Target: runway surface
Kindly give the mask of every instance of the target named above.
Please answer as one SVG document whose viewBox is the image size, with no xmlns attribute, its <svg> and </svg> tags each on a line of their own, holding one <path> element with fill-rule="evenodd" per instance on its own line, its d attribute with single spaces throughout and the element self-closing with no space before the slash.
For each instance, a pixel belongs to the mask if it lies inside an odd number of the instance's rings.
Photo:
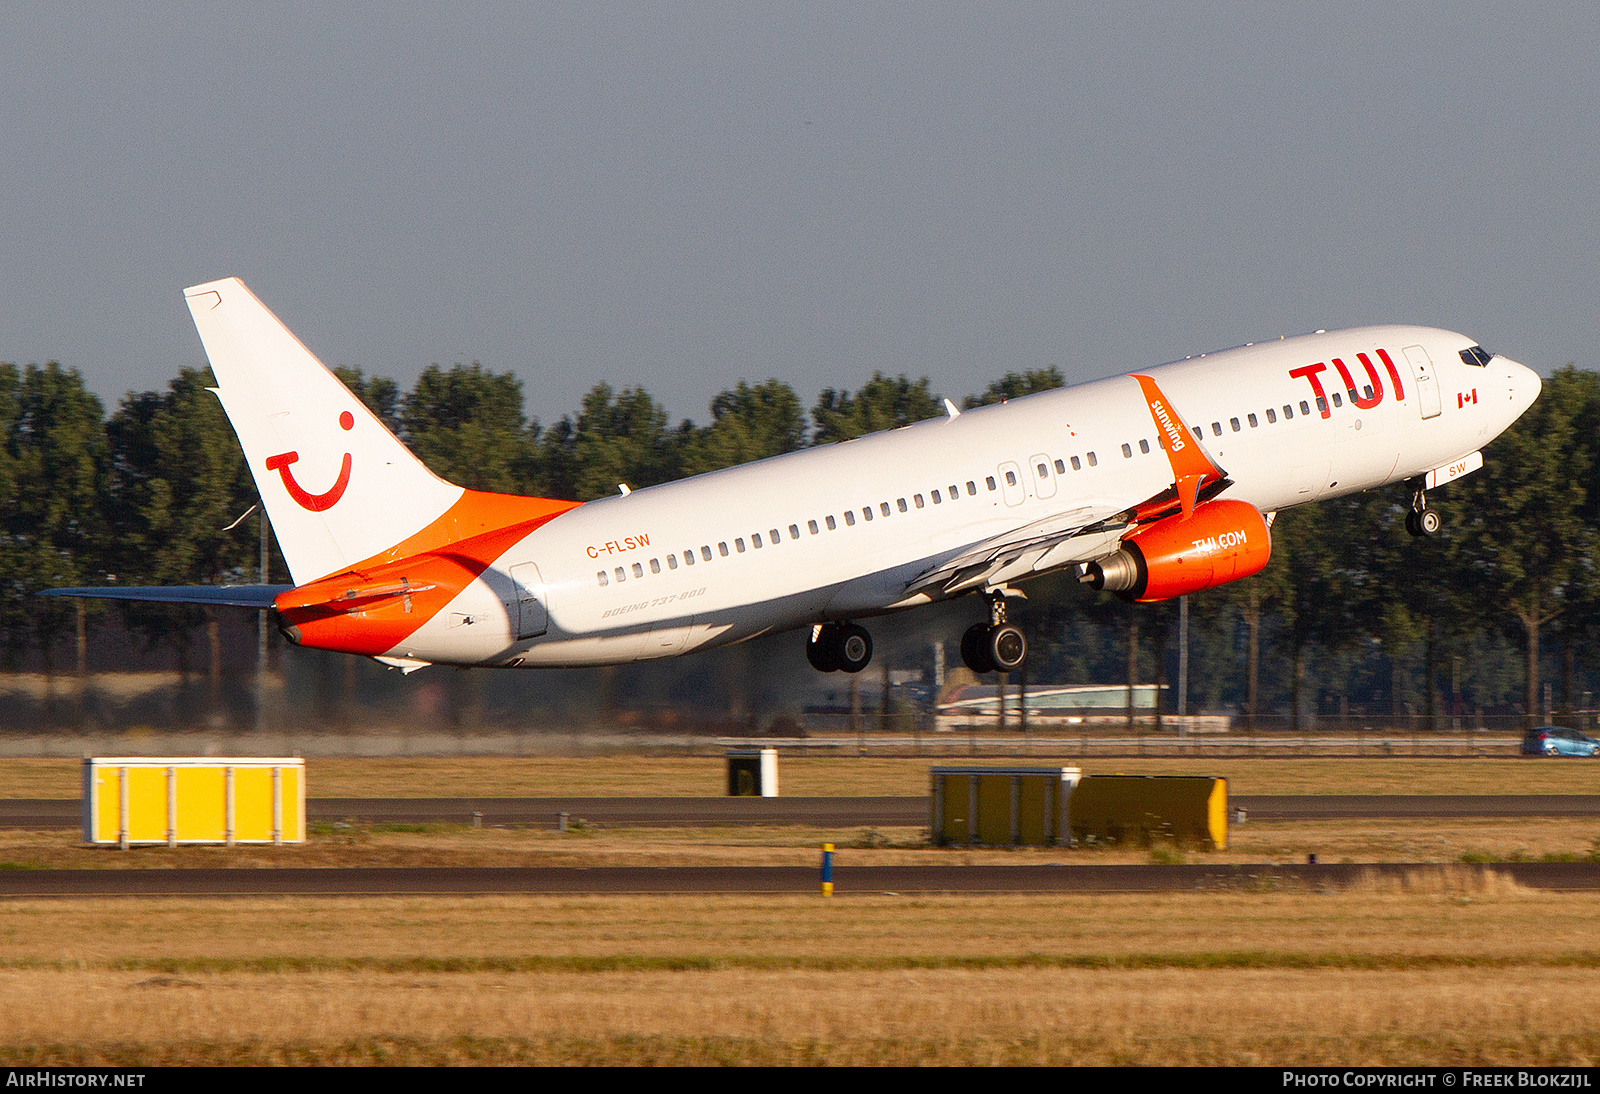
<svg viewBox="0 0 1600 1094">
<path fill-rule="evenodd" d="M 307 801 L 308 821 L 383 823 L 474 823 L 474 812 L 482 824 L 555 826 L 559 812 L 589 823 L 622 827 L 656 827 L 736 825 L 802 825 L 823 828 L 860 827 L 926 827 L 930 816 L 927 797 L 866 797 L 694 798 L 682 797 L 610 798 L 312 798 Z M 1395 819 L 1497 817 L 1600 818 L 1600 795 L 1325 795 L 1273 796 L 1241 795 L 1230 798 L 1230 807 L 1243 810 L 1248 821 L 1347 819 Z M 81 802 L 76 799 L 0 799 L 0 828 L 77 828 L 81 823 Z"/>
<path fill-rule="evenodd" d="M 140 869 L 0 871 L 0 899 L 19 897 L 189 896 L 221 897 L 282 896 L 719 893 L 724 894 L 817 893 L 819 872 L 809 867 L 754 867 L 446 868 L 351 868 Z M 1414 884 L 1431 875 L 1459 881 L 1464 874 L 1499 874 L 1530 888 L 1561 890 L 1600 890 L 1600 863 L 1515 863 L 1458 865 L 1387 863 L 1296 865 L 1070 865 L 1008 866 L 919 865 L 905 866 L 837 866 L 833 874 L 837 894 L 1108 892 L 1202 891 L 1233 888 L 1254 891 L 1281 886 L 1340 887 L 1384 877 L 1403 878 Z"/>
</svg>

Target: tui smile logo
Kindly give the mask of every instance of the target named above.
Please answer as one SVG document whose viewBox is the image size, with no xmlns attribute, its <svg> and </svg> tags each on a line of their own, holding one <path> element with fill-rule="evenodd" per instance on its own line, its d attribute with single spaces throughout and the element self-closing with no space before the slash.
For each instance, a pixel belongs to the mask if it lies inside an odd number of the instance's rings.
<svg viewBox="0 0 1600 1094">
<path fill-rule="evenodd" d="M 352 466 L 352 456 L 348 451 L 344 454 L 338 476 L 332 487 L 323 493 L 315 494 L 308 492 L 296 481 L 290 467 L 299 460 L 298 451 L 290 451 L 266 458 L 265 465 L 266 470 L 278 472 L 287 491 L 295 502 L 307 511 L 320 512 L 330 509 L 340 500 L 348 485 Z M 339 426 L 346 431 L 352 430 L 354 423 L 353 415 L 347 410 L 339 415 Z"/>
</svg>

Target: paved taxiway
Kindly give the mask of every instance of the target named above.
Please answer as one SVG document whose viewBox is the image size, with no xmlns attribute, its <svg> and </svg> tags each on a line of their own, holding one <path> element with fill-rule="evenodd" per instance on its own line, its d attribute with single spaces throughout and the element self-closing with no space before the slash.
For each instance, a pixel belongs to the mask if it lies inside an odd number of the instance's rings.
<svg viewBox="0 0 1600 1094">
<path fill-rule="evenodd" d="M 0 899 L 21 897 L 353 895 L 621 894 L 674 893 L 816 893 L 819 880 L 818 869 L 805 867 L 712 867 L 330 868 L 138 869 L 0 871 Z M 1404 878 L 1413 883 L 1431 873 L 1458 881 L 1464 871 L 1502 875 L 1533 889 L 1600 890 L 1600 863 L 1540 863 L 1457 864 L 1385 864 L 1095 865 L 982 866 L 974 865 L 836 866 L 834 878 L 837 893 L 1131 892 L 1257 889 L 1287 884 L 1338 887 L 1382 877 Z"/>
</svg>

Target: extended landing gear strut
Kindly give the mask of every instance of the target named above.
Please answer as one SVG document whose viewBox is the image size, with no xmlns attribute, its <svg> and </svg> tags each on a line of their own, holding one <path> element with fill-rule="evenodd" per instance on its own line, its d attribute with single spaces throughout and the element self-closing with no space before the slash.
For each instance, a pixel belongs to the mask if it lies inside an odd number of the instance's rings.
<svg viewBox="0 0 1600 1094">
<path fill-rule="evenodd" d="M 1415 537 L 1431 537 L 1437 535 L 1442 526 L 1442 519 L 1437 511 L 1427 508 L 1425 487 L 1422 480 L 1413 480 L 1410 484 L 1414 491 L 1410 509 L 1406 518 L 1406 527 L 1409 534 Z"/>
<path fill-rule="evenodd" d="M 988 593 L 989 622 L 975 624 L 964 633 L 961 644 L 962 659 L 967 667 L 978 674 L 1015 671 L 1025 660 L 1027 649 L 1026 640 L 1021 630 L 1007 622 L 1007 608 L 1004 593 L 997 590 Z"/>
<path fill-rule="evenodd" d="M 806 647 L 807 659 L 814 668 L 822 672 L 842 671 L 856 674 L 867 666 L 872 656 L 872 641 L 868 632 L 860 626 L 852 623 L 837 624 L 829 623 L 813 625 Z"/>
</svg>

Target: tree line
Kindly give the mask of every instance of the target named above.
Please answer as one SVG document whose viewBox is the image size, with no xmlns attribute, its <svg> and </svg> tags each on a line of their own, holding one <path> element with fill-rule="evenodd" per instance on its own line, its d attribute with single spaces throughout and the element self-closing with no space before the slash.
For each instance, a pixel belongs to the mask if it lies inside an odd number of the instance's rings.
<svg viewBox="0 0 1600 1094">
<path fill-rule="evenodd" d="M 1544 681 L 1551 681 L 1557 707 L 1578 708 L 1593 684 L 1600 601 L 1593 551 L 1600 533 L 1600 373 L 1568 367 L 1551 376 L 1538 403 L 1486 451 L 1484 469 L 1429 497 L 1446 521 L 1440 537 L 1414 540 L 1403 528 L 1409 493 L 1399 486 L 1290 509 L 1273 524 L 1273 562 L 1257 577 L 1192 596 L 1192 706 L 1233 707 L 1247 714 L 1338 710 L 1422 714 L 1541 710 Z M 50 364 L 0 367 L 0 657 L 10 669 L 31 662 L 54 672 L 63 646 L 87 624 L 77 605 L 34 595 L 44 588 L 90 584 L 190 584 L 257 580 L 258 524 L 238 519 L 256 503 L 255 488 L 205 369 L 183 369 L 162 391 L 129 392 L 109 414 L 76 370 Z M 390 378 L 341 367 L 336 373 L 435 473 L 469 488 L 583 501 L 662 482 L 907 424 L 946 412 L 928 379 L 874 374 L 857 391 L 824 389 L 807 410 L 794 389 L 778 379 L 739 384 L 710 400 L 708 421 L 676 423 L 644 388 L 596 384 L 576 411 L 549 425 L 527 419 L 518 377 L 473 365 L 429 366 L 407 392 Z M 1031 679 L 1070 682 L 1172 679 L 1176 606 L 1125 606 L 1111 597 L 1077 591 L 1068 575 L 1030 585 Z M 124 627 L 148 648 L 169 647 L 184 664 L 208 621 L 214 651 L 217 618 L 197 608 L 119 604 Z M 1061 386 L 1057 368 L 1008 373 L 961 402 L 968 408 Z M 275 552 L 268 580 L 287 579 Z"/>
</svg>

